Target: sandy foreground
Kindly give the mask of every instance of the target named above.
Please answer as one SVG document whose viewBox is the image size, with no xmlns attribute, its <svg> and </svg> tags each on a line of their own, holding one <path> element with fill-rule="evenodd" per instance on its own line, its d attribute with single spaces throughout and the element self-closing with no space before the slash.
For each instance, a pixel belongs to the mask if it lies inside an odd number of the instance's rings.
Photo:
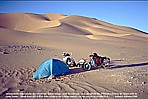
<svg viewBox="0 0 148 99">
<path fill-rule="evenodd" d="M 148 35 L 141 31 L 128 27 L 119 26 L 107 23 L 93 18 L 89 18 L 80 16 L 69 16 L 58 14 L 45 14 L 43 15 L 27 13 L 13 13 L 9 14 L 0 14 L 0 80 L 1 84 L 0 89 L 0 94 L 2 98 L 6 98 L 11 97 L 18 96 L 17 98 L 21 97 L 23 93 L 31 93 L 27 96 L 33 97 L 38 95 L 32 93 L 41 93 L 37 96 L 45 95 L 51 98 L 64 98 L 68 97 L 75 98 L 87 98 L 89 99 L 94 98 L 109 99 L 128 98 L 147 99 L 148 95 L 148 40 Z M 71 72 L 66 75 L 62 75 L 51 80 L 47 78 L 37 80 L 33 80 L 32 75 L 40 64 L 44 61 L 51 58 L 56 58 L 62 60 L 62 52 L 73 52 L 73 56 L 77 63 L 81 58 L 87 58 L 91 52 L 96 52 L 102 56 L 106 56 L 111 58 L 111 69 L 94 68 L 89 71 L 85 71 L 81 68 L 75 67 L 70 68 Z"/>
</svg>

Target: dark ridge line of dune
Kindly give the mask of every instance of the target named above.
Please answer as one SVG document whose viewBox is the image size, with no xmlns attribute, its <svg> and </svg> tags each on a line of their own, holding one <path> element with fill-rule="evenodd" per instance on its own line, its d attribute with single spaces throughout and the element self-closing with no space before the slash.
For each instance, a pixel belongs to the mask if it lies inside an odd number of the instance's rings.
<svg viewBox="0 0 148 99">
<path fill-rule="evenodd" d="M 87 30 L 80 28 L 79 28 L 75 26 L 64 22 L 60 22 L 61 24 L 59 26 L 53 27 L 42 28 L 37 30 L 38 32 L 38 30 L 51 29 L 58 29 L 63 27 L 61 26 L 66 26 L 72 29 L 76 29 L 74 30 L 76 31 L 72 32 L 68 30 L 70 32 L 66 32 L 68 33 L 77 34 L 74 32 L 79 31 L 78 33 L 81 33 L 78 35 L 94 35 L 92 33 Z M 64 30 L 61 30 L 60 32 L 64 32 Z M 59 32 L 58 30 L 54 30 L 57 32 Z"/>
</svg>

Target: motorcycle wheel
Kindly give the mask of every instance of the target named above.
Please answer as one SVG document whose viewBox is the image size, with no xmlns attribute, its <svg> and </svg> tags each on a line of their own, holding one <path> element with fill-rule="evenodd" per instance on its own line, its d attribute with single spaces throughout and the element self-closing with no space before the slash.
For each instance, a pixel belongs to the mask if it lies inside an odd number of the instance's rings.
<svg viewBox="0 0 148 99">
<path fill-rule="evenodd" d="M 72 64 L 73 68 L 75 66 L 77 66 L 75 60 Z"/>
<path fill-rule="evenodd" d="M 91 65 L 89 63 L 85 63 L 82 67 L 85 71 L 87 71 L 91 69 Z"/>
<path fill-rule="evenodd" d="M 70 58 L 67 58 L 66 63 L 67 66 L 68 64 L 68 67 L 72 67 L 76 66 L 76 64 L 74 60 L 72 63 Z"/>
<path fill-rule="evenodd" d="M 71 58 L 67 58 L 66 62 L 66 66 L 67 64 L 69 68 L 70 67 L 72 66 L 69 64 L 71 60 L 69 59 Z"/>
</svg>

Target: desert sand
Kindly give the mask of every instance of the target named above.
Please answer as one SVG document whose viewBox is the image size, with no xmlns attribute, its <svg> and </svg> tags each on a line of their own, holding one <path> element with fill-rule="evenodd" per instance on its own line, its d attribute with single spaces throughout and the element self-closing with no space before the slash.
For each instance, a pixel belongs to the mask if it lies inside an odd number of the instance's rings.
<svg viewBox="0 0 148 99">
<path fill-rule="evenodd" d="M 90 18 L 82 16 L 70 16 L 59 14 L 44 14 L 22 13 L 9 13 L 7 14 L 0 14 L 0 84 L 1 82 L 0 90 L 0 94 L 3 99 L 9 96 L 12 96 L 7 93 L 101 93 L 100 97 L 104 93 L 133 93 L 137 95 L 136 99 L 147 99 L 148 95 L 148 35 L 141 31 L 130 27 L 124 26 L 120 26 L 108 23 L 94 18 Z M 111 69 L 95 68 L 89 71 L 85 71 L 81 68 L 74 67 L 70 68 L 71 72 L 64 76 L 60 76 L 50 80 L 47 78 L 37 80 L 33 80 L 32 75 L 41 63 L 47 59 L 54 58 L 62 60 L 62 52 L 73 52 L 73 58 L 78 62 L 82 58 L 87 58 L 90 53 L 95 52 L 102 56 L 106 56 L 111 58 Z M 120 98 L 113 95 L 109 95 L 109 97 L 101 97 L 104 99 L 111 99 Z M 98 98 L 96 97 L 86 97 L 89 98 Z M 82 96 L 77 98 L 83 98 Z M 126 96 L 121 98 L 127 98 Z M 54 98 L 59 98 L 57 97 L 51 97 Z"/>
</svg>

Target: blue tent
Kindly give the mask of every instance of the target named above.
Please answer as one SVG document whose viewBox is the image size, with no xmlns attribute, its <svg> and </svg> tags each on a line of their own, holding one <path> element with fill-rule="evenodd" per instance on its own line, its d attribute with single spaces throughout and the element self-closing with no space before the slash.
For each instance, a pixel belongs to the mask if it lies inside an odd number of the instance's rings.
<svg viewBox="0 0 148 99">
<path fill-rule="evenodd" d="M 33 77 L 35 80 L 41 78 L 47 77 L 51 75 L 52 73 L 55 77 L 56 76 L 60 75 L 64 73 L 70 72 L 70 71 L 66 64 L 63 62 L 57 59 L 50 59 L 48 60 L 47 60 L 40 65 L 33 75 Z"/>
</svg>

